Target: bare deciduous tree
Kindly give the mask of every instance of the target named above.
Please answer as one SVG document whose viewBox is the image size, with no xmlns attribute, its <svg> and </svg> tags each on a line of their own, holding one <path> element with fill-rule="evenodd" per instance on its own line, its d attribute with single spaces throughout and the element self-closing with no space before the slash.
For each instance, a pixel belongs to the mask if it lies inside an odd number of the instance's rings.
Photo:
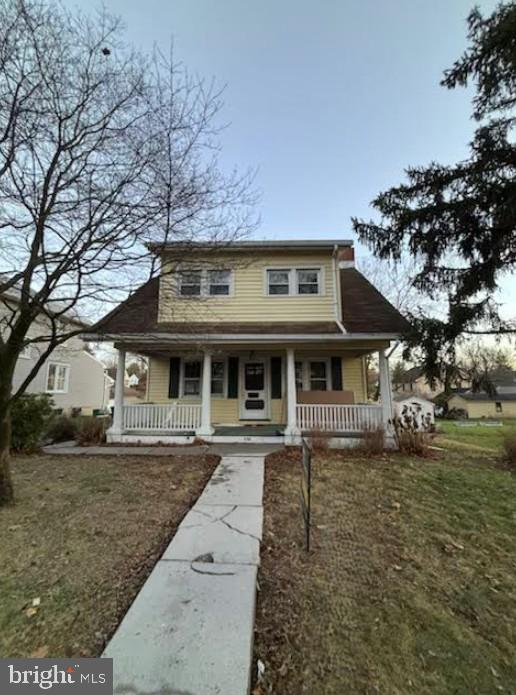
<svg viewBox="0 0 516 695">
<path fill-rule="evenodd" d="M 218 166 L 217 119 L 222 100 L 214 85 L 190 77 L 186 70 L 161 54 L 146 56 L 124 44 L 120 21 L 103 10 L 91 18 L 36 0 L 0 0 L 0 505 L 13 501 L 13 490 L 9 470 L 10 406 L 26 389 L 52 351 L 82 330 L 69 316 L 97 313 L 96 305 L 112 301 L 156 271 L 146 246 L 179 239 L 186 244 L 208 239 L 223 245 L 247 234 L 254 227 L 252 177 L 249 173 L 224 175 Z M 13 393 L 13 374 L 20 352 L 28 345 L 37 344 L 39 357 L 22 385 Z"/>
</svg>

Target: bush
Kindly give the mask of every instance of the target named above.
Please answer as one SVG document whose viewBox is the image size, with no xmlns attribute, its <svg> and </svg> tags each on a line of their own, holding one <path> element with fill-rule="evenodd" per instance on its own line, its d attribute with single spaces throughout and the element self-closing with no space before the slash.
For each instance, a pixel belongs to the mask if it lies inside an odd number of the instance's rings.
<svg viewBox="0 0 516 695">
<path fill-rule="evenodd" d="M 516 470 L 516 432 L 507 432 L 504 436 L 503 443 L 503 447 L 505 455 L 506 460 L 510 468 Z"/>
<path fill-rule="evenodd" d="M 466 410 L 459 408 L 453 408 L 448 411 L 446 415 L 446 419 L 455 420 L 464 420 L 468 419 L 468 414 Z"/>
<path fill-rule="evenodd" d="M 11 423 L 12 427 L 11 438 L 11 448 L 15 451 L 32 451 L 36 449 L 41 445 L 48 423 L 52 416 L 52 409 L 53 403 L 50 397 L 45 394 L 25 394 L 15 400 L 11 408 Z"/>
<path fill-rule="evenodd" d="M 383 453 L 385 445 L 384 438 L 384 428 L 380 426 L 375 428 L 367 429 L 363 431 L 361 440 L 356 449 L 367 457 L 371 457 L 380 455 Z"/>
<path fill-rule="evenodd" d="M 419 429 L 417 421 L 409 417 L 395 417 L 392 421 L 395 439 L 400 453 L 421 456 L 429 456 L 430 435 L 426 431 Z"/>
<path fill-rule="evenodd" d="M 77 439 L 79 444 L 83 446 L 101 444 L 105 442 L 106 438 L 105 434 L 107 425 L 107 418 L 100 418 L 90 417 L 84 419 L 78 432 Z"/>
<path fill-rule="evenodd" d="M 62 442 L 76 439 L 78 428 L 77 420 L 67 416 L 59 415 L 54 418 L 49 425 L 46 433 L 48 438 L 53 442 Z"/>
<path fill-rule="evenodd" d="M 315 428 L 309 432 L 309 438 L 310 444 L 312 451 L 316 451 L 323 452 L 329 450 L 329 435 L 325 433 L 321 430 L 317 428 Z"/>
</svg>

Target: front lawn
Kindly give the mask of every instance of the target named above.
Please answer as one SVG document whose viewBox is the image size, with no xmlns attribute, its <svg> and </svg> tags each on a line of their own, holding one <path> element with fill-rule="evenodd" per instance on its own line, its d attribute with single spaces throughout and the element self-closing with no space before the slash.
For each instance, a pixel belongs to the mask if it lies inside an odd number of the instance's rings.
<svg viewBox="0 0 516 695">
<path fill-rule="evenodd" d="M 265 523 L 259 583 L 255 646 L 255 666 L 261 659 L 266 669 L 261 685 L 255 678 L 255 693 L 337 695 L 362 693 L 475 694 L 516 691 L 516 476 L 505 470 L 497 456 L 448 451 L 437 460 L 409 460 L 396 455 L 370 460 L 343 453 L 322 453 L 316 456 L 313 502 L 313 549 L 308 556 L 303 548 L 303 533 L 299 499 L 300 465 L 293 454 L 279 453 L 269 457 L 266 469 Z"/>
<path fill-rule="evenodd" d="M 184 516 L 204 487 L 218 460 L 216 456 L 127 457 L 45 456 L 16 456 L 12 464 L 17 502 L 14 507 L 0 509 L 0 657 L 54 656 L 98 656 Z"/>
<path fill-rule="evenodd" d="M 500 451 L 502 446 L 503 439 L 506 433 L 511 432 L 516 433 L 516 420 L 505 420 L 495 421 L 502 422 L 501 426 L 497 425 L 490 425 L 481 420 L 470 420 L 460 421 L 440 420 L 435 423 L 438 431 L 437 444 L 441 442 L 446 446 L 450 443 L 461 446 L 464 445 L 477 447 L 494 451 Z"/>
</svg>

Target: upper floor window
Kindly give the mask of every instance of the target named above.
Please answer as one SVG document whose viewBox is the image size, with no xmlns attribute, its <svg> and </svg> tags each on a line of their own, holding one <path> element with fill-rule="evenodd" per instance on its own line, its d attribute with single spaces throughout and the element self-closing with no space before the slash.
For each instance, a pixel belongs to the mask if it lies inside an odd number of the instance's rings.
<svg viewBox="0 0 516 695">
<path fill-rule="evenodd" d="M 179 294 L 182 296 L 192 297 L 193 296 L 201 296 L 202 280 L 202 275 L 201 271 L 189 271 L 179 273 Z"/>
<path fill-rule="evenodd" d="M 69 371 L 69 365 L 51 362 L 48 364 L 47 377 L 47 392 L 52 393 L 68 393 Z"/>
<path fill-rule="evenodd" d="M 321 268 L 292 268 L 288 269 L 267 269 L 267 293 L 269 296 L 286 295 L 316 295 L 321 294 Z"/>
<path fill-rule="evenodd" d="M 208 288 L 208 294 L 211 296 L 226 296 L 230 294 L 231 288 L 231 271 L 227 270 L 213 270 L 207 272 Z"/>
<path fill-rule="evenodd" d="M 296 272 L 296 278 L 297 294 L 320 294 L 320 269 L 298 269 Z"/>
<path fill-rule="evenodd" d="M 178 294 L 183 297 L 228 296 L 232 293 L 232 270 L 219 269 L 221 270 L 196 270 L 182 271 L 178 273 Z"/>
</svg>

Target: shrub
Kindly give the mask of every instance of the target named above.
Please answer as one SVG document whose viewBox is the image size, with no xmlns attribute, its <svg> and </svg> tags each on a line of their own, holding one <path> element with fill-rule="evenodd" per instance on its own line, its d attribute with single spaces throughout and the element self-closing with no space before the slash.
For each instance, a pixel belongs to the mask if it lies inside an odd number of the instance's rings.
<svg viewBox="0 0 516 695">
<path fill-rule="evenodd" d="M 419 429 L 417 421 L 409 417 L 395 417 L 391 422 L 394 432 L 394 436 L 400 453 L 421 456 L 428 456 L 429 450 L 430 436 L 427 431 Z"/>
<path fill-rule="evenodd" d="M 317 428 L 310 431 L 309 437 L 310 445 L 313 451 L 319 451 L 321 452 L 329 450 L 329 435 L 325 433 L 321 430 Z"/>
<path fill-rule="evenodd" d="M 506 460 L 510 468 L 516 470 L 516 432 L 507 432 L 504 436 L 503 443 L 503 447 L 505 455 Z"/>
<path fill-rule="evenodd" d="M 104 443 L 106 439 L 106 435 L 105 435 L 107 423 L 107 418 L 101 418 L 89 417 L 84 419 L 78 432 L 77 439 L 79 444 L 84 446 L 100 444 Z"/>
<path fill-rule="evenodd" d="M 363 431 L 361 440 L 356 449 L 368 457 L 378 456 L 383 453 L 385 444 L 384 441 L 384 431 L 383 427 L 379 426 L 378 427 L 367 429 Z"/>
<path fill-rule="evenodd" d="M 468 414 L 466 410 L 459 408 L 453 408 L 448 411 L 446 415 L 446 419 L 455 420 L 464 420 L 468 419 Z"/>
<path fill-rule="evenodd" d="M 53 442 L 62 442 L 72 440 L 76 438 L 78 430 L 77 420 L 68 416 L 60 415 L 51 420 L 46 433 L 48 438 Z"/>
<path fill-rule="evenodd" d="M 41 444 L 49 421 L 52 416 L 52 407 L 53 403 L 50 397 L 45 394 L 25 394 L 15 400 L 11 408 L 11 423 L 12 427 L 11 438 L 11 448 L 15 451 L 31 451 L 37 449 Z"/>
</svg>

